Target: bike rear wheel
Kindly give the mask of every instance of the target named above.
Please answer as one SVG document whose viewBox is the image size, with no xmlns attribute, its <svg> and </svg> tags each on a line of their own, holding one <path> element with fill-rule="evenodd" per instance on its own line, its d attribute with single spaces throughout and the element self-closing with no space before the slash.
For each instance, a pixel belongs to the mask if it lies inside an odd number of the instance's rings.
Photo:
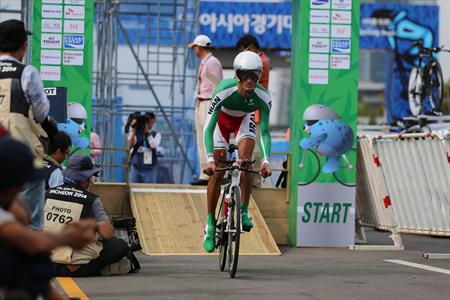
<svg viewBox="0 0 450 300">
<path fill-rule="evenodd" d="M 340 161 L 340 168 L 332 173 L 337 182 L 344 186 L 348 187 L 352 187 L 356 186 L 356 174 L 355 165 L 350 162 L 356 162 L 356 148 L 352 148 L 345 156 L 341 156 Z"/>
<path fill-rule="evenodd" d="M 239 255 L 240 240 L 241 224 L 241 217 L 240 208 L 241 204 L 240 191 L 239 187 L 233 187 L 231 194 L 232 205 L 228 207 L 230 217 L 228 220 L 230 223 L 228 235 L 228 260 L 229 274 L 230 278 L 234 278 L 237 270 Z"/>
<path fill-rule="evenodd" d="M 408 88 L 408 99 L 410 110 L 412 115 L 415 116 L 419 115 L 422 105 L 421 103 L 422 99 L 422 90 L 423 84 L 421 75 L 419 69 L 415 66 L 411 71 L 409 79 Z"/>
</svg>

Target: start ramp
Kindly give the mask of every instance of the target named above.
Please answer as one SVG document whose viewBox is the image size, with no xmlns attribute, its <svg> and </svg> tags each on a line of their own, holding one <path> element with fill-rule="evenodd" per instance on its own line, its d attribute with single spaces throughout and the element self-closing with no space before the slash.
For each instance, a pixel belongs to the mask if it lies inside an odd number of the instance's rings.
<svg viewBox="0 0 450 300">
<path fill-rule="evenodd" d="M 199 187 L 183 185 L 139 185 L 131 185 L 130 192 L 130 201 L 133 215 L 136 219 L 137 228 L 144 254 L 149 255 L 209 255 L 203 249 L 202 245 L 204 233 L 204 228 L 207 212 L 206 187 Z M 282 255 L 264 220 L 253 198 L 250 198 L 249 212 L 253 219 L 254 227 L 250 233 L 245 233 L 241 235 L 240 255 Z"/>
</svg>

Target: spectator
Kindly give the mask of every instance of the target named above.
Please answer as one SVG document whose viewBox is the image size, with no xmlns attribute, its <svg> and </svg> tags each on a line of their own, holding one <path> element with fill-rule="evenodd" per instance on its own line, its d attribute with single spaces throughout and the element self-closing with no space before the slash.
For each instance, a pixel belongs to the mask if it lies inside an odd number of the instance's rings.
<svg viewBox="0 0 450 300">
<path fill-rule="evenodd" d="M 157 183 L 156 176 L 158 162 L 157 159 L 157 149 L 161 142 L 161 134 L 153 130 L 153 127 L 156 122 L 156 117 L 154 113 L 135 113 L 134 117 L 131 121 L 131 127 L 130 134 L 128 138 L 128 144 L 131 149 L 130 160 L 131 167 L 130 174 L 130 182 L 137 183 Z"/>
<path fill-rule="evenodd" d="M 78 249 L 82 248 L 89 242 L 94 240 L 95 221 L 91 220 L 86 220 L 79 222 L 74 222 L 65 227 L 63 231 L 58 233 L 50 233 L 35 231 L 25 226 L 22 216 L 29 215 L 26 219 L 31 220 L 26 207 L 18 204 L 16 197 L 23 184 L 28 181 L 44 178 L 47 170 L 35 167 L 35 160 L 29 148 L 22 143 L 10 137 L 0 137 L 0 199 L 0 299 L 36 299 L 41 296 L 47 299 L 66 299 L 50 282 L 55 275 L 54 268 L 50 260 L 48 253 L 57 247 L 68 246 Z"/>
<path fill-rule="evenodd" d="M 269 60 L 265 54 L 260 48 L 258 40 L 253 35 L 249 34 L 244 34 L 238 41 L 236 46 L 239 52 L 246 51 L 246 50 L 251 51 L 257 53 L 260 57 L 262 61 L 263 66 L 261 76 L 259 80 L 259 84 L 263 86 L 267 91 L 269 86 L 269 77 L 270 67 Z M 260 135 L 260 112 L 258 109 L 255 113 L 256 133 L 257 138 L 256 142 L 259 143 Z M 252 158 L 255 162 L 254 166 L 257 170 L 261 165 L 261 155 L 258 149 L 253 153 L 253 158 Z M 261 176 L 255 173 L 253 185 L 259 187 L 262 185 L 261 180 Z"/>
<path fill-rule="evenodd" d="M 32 150 L 35 156 L 40 158 L 44 158 L 44 149 L 34 128 L 40 128 L 33 122 L 43 123 L 48 122 L 49 102 L 43 89 L 43 84 L 38 71 L 35 67 L 21 64 L 27 50 L 28 44 L 27 37 L 32 34 L 25 29 L 24 22 L 17 20 L 8 20 L 0 23 L 0 89 L 5 97 L 0 103 L 0 123 L 10 132 L 11 136 L 27 144 Z M 31 226 L 33 229 L 42 230 L 43 224 L 44 189 L 44 179 L 34 182 L 26 183 L 21 197 L 32 212 L 32 221 Z"/>
<path fill-rule="evenodd" d="M 49 148 L 48 155 L 44 159 L 44 163 L 48 171 L 45 183 L 45 190 L 64 184 L 63 179 L 62 171 L 63 169 L 61 165 L 65 159 L 69 156 L 71 149 L 72 144 L 70 138 L 67 134 L 63 132 L 57 133 L 49 144 Z"/>
<path fill-rule="evenodd" d="M 205 35 L 198 35 L 187 47 L 193 49 L 196 56 L 202 59 L 198 69 L 198 79 L 195 94 L 196 101 L 195 106 L 195 116 L 196 134 L 197 148 L 199 155 L 199 179 L 195 182 L 191 182 L 192 185 L 207 185 L 210 177 L 202 172 L 203 165 L 207 163 L 207 158 L 203 141 L 203 132 L 207 116 L 207 112 L 211 99 L 212 94 L 216 86 L 223 78 L 222 66 L 220 62 L 211 52 L 211 41 L 209 37 Z"/>
<path fill-rule="evenodd" d="M 90 153 L 90 157 L 94 165 L 95 163 L 96 165 L 97 160 L 102 154 L 102 150 L 97 148 L 101 148 L 102 146 L 99 135 L 91 129 L 90 138 L 90 149 L 91 147 Z"/>
<path fill-rule="evenodd" d="M 79 277 L 99 275 L 126 274 L 131 270 L 131 261 L 124 257 L 129 254 L 129 247 L 125 241 L 114 236 L 114 229 L 104 209 L 99 197 L 89 191 L 92 185 L 92 178 L 100 173 L 100 168 L 96 167 L 88 156 L 74 153 L 69 159 L 67 167 L 63 172 L 64 178 L 64 185 L 48 190 L 46 194 L 46 214 L 52 217 L 45 219 L 45 231 L 58 231 L 65 227 L 67 220 L 79 221 L 88 218 L 94 218 L 97 224 L 99 238 L 97 242 L 91 243 L 80 251 L 65 248 L 53 253 L 53 259 L 56 264 L 56 272 L 58 276 Z"/>
</svg>

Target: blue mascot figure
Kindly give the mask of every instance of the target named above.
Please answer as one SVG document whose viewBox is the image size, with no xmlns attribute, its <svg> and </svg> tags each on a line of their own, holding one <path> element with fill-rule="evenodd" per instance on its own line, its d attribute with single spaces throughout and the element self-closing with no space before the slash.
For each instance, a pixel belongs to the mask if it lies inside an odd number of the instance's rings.
<svg viewBox="0 0 450 300">
<path fill-rule="evenodd" d="M 304 130 L 311 136 L 300 140 L 300 147 L 305 150 L 315 148 L 319 154 L 327 157 L 327 161 L 322 170 L 325 173 L 332 173 L 336 171 L 340 168 L 339 161 L 341 156 L 345 155 L 350 149 L 351 151 L 354 141 L 354 134 L 351 127 L 338 121 L 341 117 L 332 109 L 324 105 L 319 104 L 315 104 L 310 106 L 304 111 L 303 118 L 305 122 Z"/>
</svg>

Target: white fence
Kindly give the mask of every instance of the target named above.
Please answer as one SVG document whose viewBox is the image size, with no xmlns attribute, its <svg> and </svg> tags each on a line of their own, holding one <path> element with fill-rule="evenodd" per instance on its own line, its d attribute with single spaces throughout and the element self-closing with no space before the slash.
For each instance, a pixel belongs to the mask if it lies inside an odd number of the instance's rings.
<svg viewBox="0 0 450 300">
<path fill-rule="evenodd" d="M 444 236 L 450 236 L 449 171 L 448 136 L 442 137 L 436 134 L 410 134 L 406 135 L 388 135 L 371 138 L 363 137 L 358 140 L 358 147 L 357 207 L 361 221 L 380 229 L 403 232 Z"/>
</svg>

